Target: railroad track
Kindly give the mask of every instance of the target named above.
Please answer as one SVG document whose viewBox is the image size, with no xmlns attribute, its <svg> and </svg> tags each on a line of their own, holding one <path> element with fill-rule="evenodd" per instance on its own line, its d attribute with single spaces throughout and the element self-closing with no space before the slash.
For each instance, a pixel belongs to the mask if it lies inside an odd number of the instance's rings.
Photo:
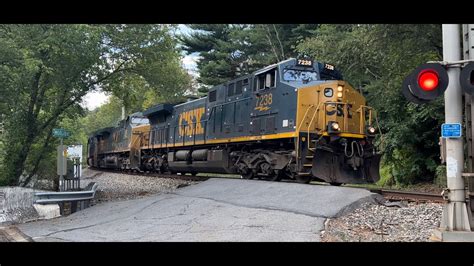
<svg viewBox="0 0 474 266">
<path fill-rule="evenodd" d="M 445 203 L 446 201 L 442 196 L 441 194 L 431 193 L 426 193 L 407 191 L 394 190 L 376 189 L 370 189 L 371 192 L 375 193 L 380 194 L 385 198 L 389 200 L 403 200 L 419 202 L 432 202 Z"/>
<path fill-rule="evenodd" d="M 446 202 L 440 194 L 432 193 L 425 193 L 409 191 L 392 190 L 380 189 L 374 189 L 359 187 L 381 195 L 385 198 L 389 200 L 403 200 L 415 202 L 431 202 L 444 203 Z M 149 172 L 145 172 L 131 171 L 125 172 L 118 170 L 104 169 L 90 168 L 97 171 L 116 173 L 134 175 L 141 175 L 158 177 L 163 178 L 168 178 L 184 180 L 191 181 L 205 181 L 211 178 L 224 178 L 217 176 L 196 176 L 188 175 L 166 174 L 157 173 Z M 313 185 L 319 185 L 317 184 L 310 184 Z"/>
<path fill-rule="evenodd" d="M 212 177 L 204 176 L 180 175 L 174 174 L 166 174 L 150 172 L 128 171 L 125 172 L 120 170 L 105 169 L 101 169 L 92 167 L 89 168 L 95 171 L 114 173 L 123 174 L 133 175 L 144 176 L 150 176 L 164 178 L 168 178 L 184 180 L 189 181 L 205 181 Z M 96 175 L 90 176 L 93 177 L 99 174 L 94 174 Z"/>
</svg>

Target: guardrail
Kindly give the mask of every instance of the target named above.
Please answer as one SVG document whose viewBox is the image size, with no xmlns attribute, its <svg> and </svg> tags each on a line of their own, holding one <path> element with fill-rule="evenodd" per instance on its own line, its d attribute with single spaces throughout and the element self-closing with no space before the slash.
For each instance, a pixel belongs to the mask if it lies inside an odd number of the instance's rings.
<svg viewBox="0 0 474 266">
<path fill-rule="evenodd" d="M 90 200 L 94 198 L 98 184 L 92 181 L 86 188 L 86 190 L 82 191 L 55 192 L 39 192 L 35 193 L 35 198 L 34 202 L 40 204 L 57 203 L 77 201 L 81 201 Z"/>
</svg>

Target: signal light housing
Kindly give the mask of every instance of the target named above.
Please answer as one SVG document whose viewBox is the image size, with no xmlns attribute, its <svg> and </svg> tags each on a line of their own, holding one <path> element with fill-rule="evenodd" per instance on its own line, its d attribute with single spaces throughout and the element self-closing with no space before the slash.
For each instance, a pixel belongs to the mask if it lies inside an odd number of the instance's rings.
<svg viewBox="0 0 474 266">
<path fill-rule="evenodd" d="M 402 92 L 406 99 L 417 104 L 423 104 L 435 99 L 444 93 L 448 85 L 449 79 L 446 69 L 438 63 L 427 63 L 419 66 L 405 78 L 402 87 Z"/>
<path fill-rule="evenodd" d="M 470 95 L 474 95 L 474 62 L 471 62 L 464 66 L 460 74 L 460 85 L 464 92 Z"/>
</svg>

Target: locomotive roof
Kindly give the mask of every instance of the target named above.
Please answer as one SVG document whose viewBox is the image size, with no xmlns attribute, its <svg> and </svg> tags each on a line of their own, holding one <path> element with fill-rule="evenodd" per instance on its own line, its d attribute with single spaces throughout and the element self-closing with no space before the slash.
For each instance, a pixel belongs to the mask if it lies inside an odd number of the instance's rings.
<svg viewBox="0 0 474 266">
<path fill-rule="evenodd" d="M 173 109 L 173 104 L 165 103 L 161 103 L 163 104 L 158 104 L 146 110 L 141 114 L 146 117 L 147 117 L 155 115 L 161 112 L 167 113 L 171 113 Z"/>
<path fill-rule="evenodd" d="M 293 58 L 289 58 L 289 59 L 282 61 L 279 62 L 265 67 L 263 69 L 259 69 L 259 70 L 253 72 L 252 75 L 257 75 L 268 70 L 273 68 L 277 66 L 278 65 L 289 62 L 297 59 Z"/>
<path fill-rule="evenodd" d="M 109 127 L 101 129 L 100 129 L 94 132 L 93 135 L 96 136 L 94 135 L 99 135 L 110 134 L 114 128 L 115 127 Z"/>
</svg>

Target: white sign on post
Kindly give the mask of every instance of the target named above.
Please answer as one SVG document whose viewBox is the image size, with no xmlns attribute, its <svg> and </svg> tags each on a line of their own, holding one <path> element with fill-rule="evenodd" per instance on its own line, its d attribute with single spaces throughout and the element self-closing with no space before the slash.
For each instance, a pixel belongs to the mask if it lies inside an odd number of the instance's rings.
<svg viewBox="0 0 474 266">
<path fill-rule="evenodd" d="M 82 165 L 82 157 L 83 145 L 69 145 L 67 148 L 67 157 L 70 158 L 68 159 L 79 158 L 79 164 Z M 76 168 L 74 168 L 74 175 L 77 176 L 82 176 L 82 167 L 83 166 L 79 167 L 79 173 L 76 173 Z"/>
<path fill-rule="evenodd" d="M 68 153 L 68 158 L 82 158 L 82 145 L 69 145 L 67 149 Z"/>
</svg>

